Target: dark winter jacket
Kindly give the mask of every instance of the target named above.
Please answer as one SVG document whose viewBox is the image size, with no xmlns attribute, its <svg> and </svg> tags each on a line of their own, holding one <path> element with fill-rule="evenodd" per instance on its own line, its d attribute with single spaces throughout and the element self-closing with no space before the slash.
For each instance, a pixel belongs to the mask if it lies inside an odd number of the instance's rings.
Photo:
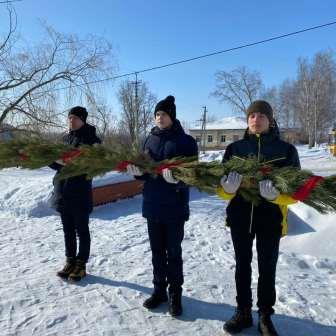
<svg viewBox="0 0 336 336">
<path fill-rule="evenodd" d="M 62 169 L 63 166 L 55 162 L 49 166 L 49 167 L 57 171 L 53 180 L 54 189 L 51 204 L 59 212 L 66 209 L 72 209 L 90 213 L 92 210 L 92 180 L 87 180 L 85 175 L 76 176 L 62 180 L 57 179 L 58 172 Z M 84 144 L 88 145 L 92 145 L 96 143 L 101 143 L 101 141 L 97 136 L 95 127 L 85 123 L 79 130 L 71 131 L 63 138 L 63 143 L 77 147 Z"/>
<path fill-rule="evenodd" d="M 159 219 L 176 220 L 181 220 L 185 221 L 189 219 L 189 190 L 188 186 L 181 182 L 175 184 L 167 183 L 161 175 L 154 178 L 146 174 L 139 178 L 144 180 L 143 199 L 143 217 L 155 220 Z M 144 151 L 148 153 L 154 161 L 160 161 L 171 158 L 181 156 L 189 157 L 198 155 L 198 151 L 196 141 L 190 136 L 185 133 L 179 121 L 175 120 L 172 127 L 167 130 L 161 130 L 157 127 L 154 127 L 144 143 Z"/>
<path fill-rule="evenodd" d="M 268 133 L 258 136 L 245 132 L 244 138 L 229 145 L 226 150 L 223 159 L 224 163 L 234 156 L 245 158 L 253 156 L 257 157 L 260 161 L 267 161 L 274 160 L 271 164 L 279 168 L 289 166 L 300 168 L 300 162 L 296 148 L 291 144 L 280 139 L 278 128 L 271 128 Z M 270 228 L 272 223 L 280 224 L 282 220 L 282 214 L 279 206 L 263 199 L 260 205 L 252 207 L 251 203 L 244 200 L 242 196 L 236 195 L 230 202 L 226 209 L 227 213 L 227 223 L 229 226 L 233 224 L 238 225 L 244 225 L 248 227 L 251 223 L 251 218 L 253 218 L 252 224 L 265 225 L 265 229 Z"/>
</svg>

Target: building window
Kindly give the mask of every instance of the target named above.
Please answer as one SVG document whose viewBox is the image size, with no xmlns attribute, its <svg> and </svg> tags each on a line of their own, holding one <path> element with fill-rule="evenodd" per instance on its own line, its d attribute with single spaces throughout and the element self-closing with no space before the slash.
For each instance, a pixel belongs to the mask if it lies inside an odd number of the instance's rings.
<svg viewBox="0 0 336 336">
<path fill-rule="evenodd" d="M 225 143 L 226 141 L 226 136 L 225 135 L 221 135 L 221 141 L 220 139 L 221 143 Z"/>
<path fill-rule="evenodd" d="M 195 139 L 197 143 L 200 143 L 201 141 L 201 137 L 200 136 L 196 136 Z"/>
<path fill-rule="evenodd" d="M 212 135 L 208 135 L 208 143 L 212 143 L 213 141 L 213 136 Z"/>
<path fill-rule="evenodd" d="M 239 135 L 233 135 L 233 141 L 238 141 L 239 139 Z"/>
</svg>

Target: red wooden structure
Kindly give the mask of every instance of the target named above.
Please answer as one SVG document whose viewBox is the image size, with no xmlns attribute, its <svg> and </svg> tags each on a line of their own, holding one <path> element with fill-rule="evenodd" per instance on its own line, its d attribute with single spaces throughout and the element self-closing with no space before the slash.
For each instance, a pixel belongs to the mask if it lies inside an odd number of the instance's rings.
<svg viewBox="0 0 336 336">
<path fill-rule="evenodd" d="M 116 201 L 120 199 L 129 198 L 141 193 L 143 186 L 143 181 L 133 180 L 131 181 L 121 182 L 98 187 L 94 187 L 92 190 L 93 194 L 93 202 L 94 206 L 100 205 Z"/>
</svg>

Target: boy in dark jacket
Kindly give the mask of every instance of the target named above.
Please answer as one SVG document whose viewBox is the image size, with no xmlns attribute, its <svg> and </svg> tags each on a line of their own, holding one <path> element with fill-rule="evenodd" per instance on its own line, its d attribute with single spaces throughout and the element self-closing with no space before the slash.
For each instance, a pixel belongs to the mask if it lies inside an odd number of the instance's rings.
<svg viewBox="0 0 336 336">
<path fill-rule="evenodd" d="M 181 302 L 183 278 L 182 250 L 181 245 L 184 235 L 184 224 L 189 218 L 189 188 L 183 183 L 174 178 L 170 169 L 164 169 L 161 175 L 155 178 L 147 174 L 143 174 L 137 166 L 128 165 L 127 172 L 144 181 L 142 214 L 147 220 L 149 237 L 152 254 L 154 292 L 143 304 L 147 309 L 153 309 L 168 300 L 166 289 L 169 284 L 169 311 L 172 316 L 182 315 L 182 307 Z M 152 129 L 144 144 L 144 151 L 148 153 L 154 161 L 160 161 L 180 156 L 197 156 L 198 152 L 195 140 L 185 133 L 180 123 L 176 118 L 175 97 L 169 96 L 156 105 L 154 114 L 156 127 Z"/>
<path fill-rule="evenodd" d="M 256 245 L 258 256 L 258 268 L 259 272 L 257 296 L 258 298 L 257 305 L 259 309 L 259 321 L 258 328 L 262 335 L 278 335 L 271 320 L 271 316 L 274 312 L 273 307 L 276 301 L 275 280 L 280 238 L 282 234 L 282 226 L 283 216 L 279 206 L 273 203 L 279 196 L 279 191 L 275 188 L 270 180 L 260 181 L 259 188 L 263 201 L 256 207 L 248 202 L 241 196 L 236 194 L 243 177 L 236 172 L 230 172 L 228 176 L 224 176 L 221 181 L 223 192 L 229 195 L 231 200 L 226 210 L 227 214 L 227 224 L 230 226 L 236 261 L 236 269 L 235 274 L 237 297 L 237 310 L 233 317 L 223 325 L 225 330 L 234 334 L 253 325 L 251 310 L 252 306 L 251 275 L 252 248 L 254 237 L 256 237 Z M 296 147 L 280 139 L 278 128 L 274 119 L 272 107 L 265 101 L 258 100 L 252 103 L 247 110 L 248 126 L 244 138 L 229 145 L 224 154 L 223 162 L 227 161 L 233 156 L 244 158 L 255 156 L 260 161 L 272 161 L 273 166 L 282 167 L 290 166 L 300 168 L 300 164 Z"/>
<path fill-rule="evenodd" d="M 58 276 L 74 281 L 80 281 L 86 274 L 86 264 L 89 258 L 90 248 L 89 215 L 92 211 L 93 206 L 92 197 L 92 180 L 87 180 L 85 175 L 76 176 L 62 180 L 57 179 L 58 174 L 65 164 L 62 160 L 58 160 L 49 166 L 49 167 L 57 171 L 53 180 L 54 189 L 52 206 L 60 213 L 64 234 L 66 262 L 64 268 L 57 273 Z M 91 145 L 102 142 L 96 135 L 96 128 L 86 123 L 88 113 L 84 107 L 77 106 L 70 109 L 68 117 L 70 130 L 63 140 L 64 143 L 77 147 L 81 145 Z M 79 239 L 79 248 L 77 254 L 77 241 L 76 234 Z"/>
</svg>

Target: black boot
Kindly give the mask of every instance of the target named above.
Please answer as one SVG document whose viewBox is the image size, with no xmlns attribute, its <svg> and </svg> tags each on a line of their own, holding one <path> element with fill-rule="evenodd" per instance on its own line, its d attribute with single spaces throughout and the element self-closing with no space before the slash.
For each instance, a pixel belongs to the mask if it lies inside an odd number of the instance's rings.
<svg viewBox="0 0 336 336">
<path fill-rule="evenodd" d="M 67 257 L 66 260 L 66 262 L 62 270 L 61 270 L 57 272 L 57 276 L 58 276 L 64 279 L 67 279 L 72 271 L 74 270 L 75 266 L 76 259 L 75 258 Z"/>
<path fill-rule="evenodd" d="M 272 322 L 271 318 L 271 314 L 267 313 L 259 313 L 259 318 L 258 329 L 262 336 L 278 336 L 278 334 Z"/>
<path fill-rule="evenodd" d="M 179 316 L 181 315 L 183 310 L 182 307 L 181 301 L 182 295 L 181 293 L 170 293 L 169 296 L 169 311 L 170 315 L 174 317 Z"/>
<path fill-rule="evenodd" d="M 143 306 L 148 309 L 153 309 L 159 306 L 160 304 L 168 301 L 168 299 L 166 291 L 158 291 L 154 290 L 153 294 L 147 299 L 144 301 Z"/>
<path fill-rule="evenodd" d="M 244 309 L 237 308 L 235 313 L 231 318 L 231 319 L 226 322 L 223 327 L 224 330 L 232 334 L 241 332 L 243 329 L 251 327 L 253 324 L 253 320 L 251 310 L 251 308 L 242 308 Z"/>
<path fill-rule="evenodd" d="M 72 271 L 69 275 L 68 280 L 73 281 L 79 281 L 86 276 L 86 264 L 84 261 L 77 259 L 75 265 L 74 269 Z"/>
</svg>

